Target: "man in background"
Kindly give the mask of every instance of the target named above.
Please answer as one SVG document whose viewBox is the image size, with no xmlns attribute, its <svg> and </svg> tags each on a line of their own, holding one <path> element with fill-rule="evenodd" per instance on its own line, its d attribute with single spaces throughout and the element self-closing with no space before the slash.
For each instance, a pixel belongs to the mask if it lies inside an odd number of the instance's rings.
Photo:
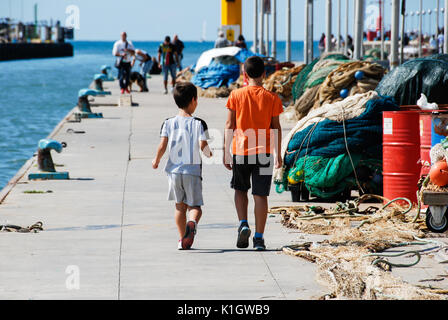
<svg viewBox="0 0 448 320">
<path fill-rule="evenodd" d="M 180 72 L 183 68 L 182 67 L 183 51 L 185 47 L 184 48 L 184 43 L 179 39 L 177 33 L 173 38 L 173 44 L 175 48 L 175 50 L 178 56 L 178 66 Z"/>
<path fill-rule="evenodd" d="M 130 75 L 132 58 L 135 53 L 135 49 L 131 41 L 127 41 L 127 36 L 126 32 L 121 32 L 121 39 L 114 43 L 112 54 L 116 57 L 116 61 L 115 66 L 118 70 L 118 75 L 121 92 L 121 94 L 130 93 L 128 87 L 130 79 Z"/>
<path fill-rule="evenodd" d="M 150 71 L 153 63 L 152 57 L 145 51 L 140 49 L 136 49 L 135 52 L 134 58 L 131 64 L 132 68 L 134 66 L 136 61 L 140 61 L 140 74 L 143 76 L 144 80 L 144 86 L 143 91 L 147 92 L 148 91 L 147 82 L 147 75 Z"/>
<path fill-rule="evenodd" d="M 216 39 L 214 47 L 217 48 L 222 48 L 226 47 L 230 45 L 230 43 L 225 37 L 225 35 L 223 31 L 219 31 L 218 38 Z"/>
<path fill-rule="evenodd" d="M 158 62 L 163 73 L 164 88 L 165 88 L 164 94 L 168 94 L 167 83 L 168 85 L 168 77 L 171 73 L 172 83 L 172 92 L 175 86 L 176 80 L 176 67 L 178 59 L 177 53 L 174 46 L 171 42 L 171 38 L 167 35 L 164 42 L 159 46 L 158 53 Z"/>
</svg>

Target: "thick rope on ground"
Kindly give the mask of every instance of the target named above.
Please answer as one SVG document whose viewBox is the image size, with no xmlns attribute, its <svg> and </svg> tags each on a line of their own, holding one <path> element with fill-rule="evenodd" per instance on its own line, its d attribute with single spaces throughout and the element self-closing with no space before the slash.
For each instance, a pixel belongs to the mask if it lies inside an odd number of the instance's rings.
<svg viewBox="0 0 448 320">
<path fill-rule="evenodd" d="M 393 258 L 390 254 L 380 254 L 386 249 L 399 247 L 403 248 L 408 245 L 424 245 L 430 242 L 422 239 L 425 235 L 421 224 L 412 222 L 412 216 L 406 213 L 410 207 L 403 208 L 395 199 L 372 214 L 366 211 L 363 215 L 356 204 L 348 204 L 322 214 L 313 213 L 309 206 L 284 207 L 271 208 L 270 213 L 278 213 L 282 215 L 282 223 L 289 228 L 293 228 L 305 233 L 330 235 L 330 239 L 317 243 L 303 243 L 285 246 L 282 250 L 288 254 L 303 258 L 318 265 L 317 280 L 329 288 L 330 294 L 325 296 L 337 299 L 357 299 L 386 300 L 396 299 L 419 300 L 444 300 L 448 299 L 446 292 L 429 290 L 409 284 L 389 272 L 394 267 L 409 267 L 416 264 L 418 260 L 413 260 L 408 263 L 394 263 L 384 259 Z M 399 255 L 413 255 L 419 258 L 423 250 L 418 251 L 414 250 L 405 252 Z M 354 228 L 353 224 L 369 219 L 371 223 L 366 224 L 359 228 Z M 357 199 L 358 205 L 362 200 L 367 200 L 370 196 L 366 196 Z M 320 219 L 304 219 L 311 216 L 317 217 L 320 215 L 324 217 Z M 372 195 L 372 197 L 385 202 L 383 197 Z M 355 209 L 347 213 L 345 207 Z M 376 259 L 381 255 L 381 260 Z"/>
</svg>

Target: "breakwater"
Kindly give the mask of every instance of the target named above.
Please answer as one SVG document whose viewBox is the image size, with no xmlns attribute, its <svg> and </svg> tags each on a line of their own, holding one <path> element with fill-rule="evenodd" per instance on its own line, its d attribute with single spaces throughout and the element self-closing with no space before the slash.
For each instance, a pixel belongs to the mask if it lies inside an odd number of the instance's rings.
<svg viewBox="0 0 448 320">
<path fill-rule="evenodd" d="M 73 56 L 73 46 L 69 43 L 6 43 L 4 44 L 0 44 L 0 61 L 16 60 L 23 59 L 45 58 L 64 57 L 68 57 Z"/>
</svg>

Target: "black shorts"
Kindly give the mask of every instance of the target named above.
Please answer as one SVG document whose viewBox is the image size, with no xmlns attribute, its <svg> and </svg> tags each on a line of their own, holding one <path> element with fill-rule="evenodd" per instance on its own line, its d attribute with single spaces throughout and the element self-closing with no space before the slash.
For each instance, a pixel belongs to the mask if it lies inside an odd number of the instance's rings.
<svg viewBox="0 0 448 320">
<path fill-rule="evenodd" d="M 252 194 L 260 196 L 269 196 L 271 187 L 274 160 L 272 156 L 268 154 L 261 154 L 263 155 L 249 156 L 233 156 L 233 163 L 232 170 L 233 174 L 231 182 L 231 188 L 235 189 L 235 190 L 247 192 L 251 187 L 251 177 L 252 179 Z"/>
</svg>

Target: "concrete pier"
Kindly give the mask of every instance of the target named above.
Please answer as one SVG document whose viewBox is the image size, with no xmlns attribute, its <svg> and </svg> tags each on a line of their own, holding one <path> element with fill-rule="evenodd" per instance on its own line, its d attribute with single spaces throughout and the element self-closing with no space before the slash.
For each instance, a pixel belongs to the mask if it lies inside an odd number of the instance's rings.
<svg viewBox="0 0 448 320">
<path fill-rule="evenodd" d="M 236 249 L 237 220 L 230 183 L 231 174 L 220 163 L 219 149 L 214 151 L 218 164 L 204 165 L 204 213 L 192 251 L 177 251 L 177 232 L 174 220 L 174 204 L 166 200 L 168 184 L 162 168 L 156 171 L 152 169 L 151 163 L 159 141 L 159 131 L 163 120 L 178 113 L 171 95 L 162 96 L 162 77 L 154 76 L 149 82 L 150 94 L 133 92 L 133 100 L 139 107 L 120 107 L 108 106 L 118 102 L 118 89 L 115 83 L 105 83 L 105 90 L 112 90 L 112 96 L 96 97 L 94 103 L 108 107 L 93 107 L 92 112 L 102 112 L 105 119 L 84 119 L 79 123 L 62 122 L 52 135 L 55 140 L 67 142 L 67 147 L 61 154 L 53 153 L 57 171 L 69 171 L 71 180 L 61 181 L 28 181 L 27 173 L 37 171 L 35 159 L 29 162 L 16 179 L 18 183 L 9 187 L 9 193 L 0 206 L 0 222 L 26 226 L 42 220 L 45 230 L 37 234 L 1 233 L 0 250 L 6 259 L 0 259 L 0 299 L 311 299 L 326 293 L 326 289 L 318 285 L 314 280 L 315 266 L 303 260 L 286 255 L 278 251 L 281 246 L 289 244 L 297 238 L 295 231 L 282 228 L 278 216 L 269 218 L 266 233 L 266 243 L 269 250 L 262 253 Z M 226 114 L 225 100 L 201 98 L 196 116 L 206 120 L 210 129 L 223 131 Z M 278 195 L 272 190 L 271 206 L 289 202 L 290 194 Z M 72 289 L 71 277 L 79 272 L 79 289 Z M 85 134 L 66 133 L 68 129 L 85 131 Z M 23 193 L 33 191 L 53 191 L 43 194 Z M 252 213 L 248 218 L 253 229 L 254 219 Z M 211 145 L 220 149 L 220 140 Z"/>
<path fill-rule="evenodd" d="M 0 251 L 4 258 L 0 259 L 0 299 L 238 299 L 315 299 L 330 292 L 316 282 L 316 266 L 310 262 L 283 254 L 279 249 L 284 245 L 307 241 L 321 241 L 324 237 L 301 234 L 280 225 L 280 216 L 269 216 L 265 236 L 268 250 L 264 252 L 236 248 L 237 220 L 233 202 L 233 193 L 229 185 L 231 174 L 221 164 L 221 138 L 216 138 L 223 129 L 226 117 L 225 100 L 200 98 L 196 116 L 206 120 L 215 140 L 211 144 L 215 154 L 215 163 L 203 165 L 204 200 L 203 215 L 192 251 L 177 251 L 177 232 L 174 220 L 173 203 L 166 200 L 168 184 L 163 169 L 153 170 L 151 164 L 159 139 L 159 131 L 163 120 L 176 114 L 177 110 L 171 95 L 162 95 L 162 77 L 154 76 L 149 82 L 150 93 L 133 93 L 133 101 L 137 107 L 117 107 L 119 96 L 116 83 L 105 83 L 105 90 L 112 91 L 112 96 L 95 97 L 93 112 L 103 112 L 104 119 L 84 119 L 79 123 L 63 120 L 49 137 L 68 143 L 61 154 L 52 154 L 57 171 L 69 171 L 71 180 L 61 181 L 27 181 L 28 173 L 37 171 L 36 158 L 30 159 L 0 196 L 0 225 L 5 223 L 26 226 L 43 221 L 44 231 L 37 233 L 0 233 Z M 413 268 L 393 269 L 393 273 L 414 284 L 422 284 L 421 280 L 435 278 L 445 273 L 444 266 L 425 255 L 420 264 Z M 269 206 L 291 205 L 289 192 L 279 195 L 272 189 Z M 448 289 L 448 280 L 424 283 Z M 293 124 L 282 124 L 285 134 Z M 253 214 L 249 214 L 249 222 L 252 228 L 254 224 Z M 25 193 L 29 191 L 42 191 L 47 193 Z M 86 132 L 77 134 L 68 129 Z"/>
</svg>

